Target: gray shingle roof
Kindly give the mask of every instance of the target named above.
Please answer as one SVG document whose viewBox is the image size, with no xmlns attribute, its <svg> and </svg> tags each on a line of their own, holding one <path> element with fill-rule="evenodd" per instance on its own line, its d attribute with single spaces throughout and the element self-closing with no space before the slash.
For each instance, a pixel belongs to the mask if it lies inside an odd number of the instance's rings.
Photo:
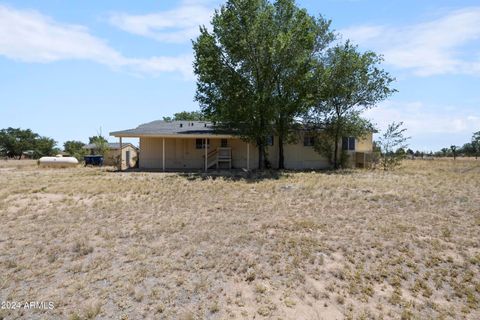
<svg viewBox="0 0 480 320">
<path fill-rule="evenodd" d="M 159 120 L 139 125 L 137 128 L 118 131 L 110 132 L 111 136 L 128 136 L 132 137 L 139 136 L 146 136 L 151 135 L 151 136 L 174 135 L 189 135 L 187 134 L 196 135 L 202 134 L 209 135 L 234 135 L 234 131 L 230 129 L 224 129 L 216 128 L 212 122 L 204 121 L 168 121 Z M 306 127 L 300 123 L 300 129 L 304 130 L 315 129 Z M 372 128 L 372 132 L 376 132 L 375 129 Z"/>
<path fill-rule="evenodd" d="M 204 121 L 168 121 L 159 120 L 147 123 L 138 126 L 137 128 L 120 131 L 111 132 L 110 135 L 112 136 L 129 135 L 164 135 L 187 134 L 215 134 L 214 130 L 213 123 Z"/>
<path fill-rule="evenodd" d="M 108 143 L 108 148 L 111 149 L 120 149 L 120 143 Z M 88 144 L 83 147 L 85 149 L 95 149 L 98 147 L 94 144 Z M 124 148 L 129 145 L 135 148 L 137 148 L 130 143 L 122 143 L 122 147 Z"/>
</svg>

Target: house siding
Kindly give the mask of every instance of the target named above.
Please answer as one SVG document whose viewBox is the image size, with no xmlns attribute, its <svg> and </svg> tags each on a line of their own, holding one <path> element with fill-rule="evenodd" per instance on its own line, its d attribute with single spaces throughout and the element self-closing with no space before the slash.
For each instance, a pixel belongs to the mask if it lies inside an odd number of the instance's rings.
<svg viewBox="0 0 480 320">
<path fill-rule="evenodd" d="M 170 170 L 193 169 L 204 169 L 204 149 L 196 149 L 195 138 L 165 138 L 165 167 Z M 314 151 L 313 147 L 305 147 L 303 144 L 303 137 L 292 144 L 285 144 L 284 148 L 285 160 L 285 168 L 297 170 L 312 169 L 321 169 L 328 168 L 330 165 L 327 159 Z M 162 169 L 162 143 L 163 138 L 154 138 L 140 137 L 140 147 L 141 153 L 139 167 L 146 169 Z M 247 168 L 247 143 L 237 138 L 228 139 L 228 145 L 232 150 L 232 168 Z M 278 137 L 275 137 L 273 146 L 267 146 L 267 156 L 273 168 L 278 168 Z M 250 144 L 249 151 L 249 169 L 258 169 L 258 149 L 254 144 Z M 211 138 L 208 152 L 221 146 L 221 139 Z"/>
<path fill-rule="evenodd" d="M 371 152 L 373 149 L 373 134 L 371 133 L 369 133 L 363 137 L 356 140 L 356 144 L 355 149 L 356 152 Z"/>
<path fill-rule="evenodd" d="M 204 159 L 205 149 L 196 149 L 196 138 L 165 138 L 165 165 L 166 169 L 204 169 Z M 151 169 L 162 169 L 162 154 L 163 138 L 140 138 L 140 148 L 141 152 L 140 161 L 140 168 Z M 237 168 L 247 168 L 247 144 L 239 139 L 228 139 L 228 146 L 232 148 L 232 167 Z M 250 169 L 258 168 L 258 163 L 254 160 L 258 158 L 258 152 L 253 145 L 250 145 Z M 208 152 L 221 146 L 221 139 L 215 139 L 211 138 Z"/>
</svg>

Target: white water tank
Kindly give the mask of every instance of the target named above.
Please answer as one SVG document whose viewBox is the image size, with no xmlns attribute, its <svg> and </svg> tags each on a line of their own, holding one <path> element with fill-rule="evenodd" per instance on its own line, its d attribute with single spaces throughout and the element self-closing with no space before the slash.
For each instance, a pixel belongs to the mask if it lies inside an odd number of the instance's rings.
<svg viewBox="0 0 480 320">
<path fill-rule="evenodd" d="M 44 157 L 40 158 L 38 163 L 40 167 L 74 167 L 78 165 L 78 160 L 74 157 L 63 157 L 60 155 L 55 156 L 57 157 Z"/>
</svg>

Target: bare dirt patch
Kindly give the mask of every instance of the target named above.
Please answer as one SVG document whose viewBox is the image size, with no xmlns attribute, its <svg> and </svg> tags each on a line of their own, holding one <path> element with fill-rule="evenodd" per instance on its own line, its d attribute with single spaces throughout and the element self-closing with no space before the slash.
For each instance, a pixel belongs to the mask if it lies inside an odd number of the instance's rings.
<svg viewBox="0 0 480 320">
<path fill-rule="evenodd" d="M 399 171 L 389 172 L 359 170 L 335 173 L 288 173 L 268 179 L 238 179 L 155 173 L 115 173 L 93 168 L 56 169 L 38 169 L 34 165 L 16 166 L 1 165 L 0 180 L 0 301 L 54 301 L 54 310 L 0 310 L 0 318 L 141 319 L 223 319 L 227 318 L 320 319 L 424 319 L 432 318 L 480 319 L 480 161 L 407 161 Z"/>
</svg>

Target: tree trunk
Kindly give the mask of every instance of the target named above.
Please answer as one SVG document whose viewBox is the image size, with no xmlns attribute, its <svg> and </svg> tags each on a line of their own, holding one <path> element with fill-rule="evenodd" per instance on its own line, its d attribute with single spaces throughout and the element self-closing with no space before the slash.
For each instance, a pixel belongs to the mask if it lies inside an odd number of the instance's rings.
<svg viewBox="0 0 480 320">
<path fill-rule="evenodd" d="M 335 137 L 334 154 L 334 169 L 338 169 L 338 137 L 336 133 Z"/>
<path fill-rule="evenodd" d="M 339 131 L 340 129 L 338 124 L 337 122 L 335 134 L 334 155 L 334 168 L 335 170 L 339 168 L 338 163 L 338 153 L 339 135 Z"/>
<path fill-rule="evenodd" d="M 340 112 L 338 107 L 336 107 L 336 117 L 335 122 L 336 126 L 335 131 L 335 136 L 334 155 L 334 168 L 335 170 L 339 168 L 338 161 L 338 146 L 340 137 L 340 120 L 341 122 L 340 116 Z"/>
<path fill-rule="evenodd" d="M 278 165 L 278 169 L 284 169 L 284 149 L 283 138 L 281 134 L 280 134 L 278 138 L 279 148 L 279 156 Z"/>
<path fill-rule="evenodd" d="M 258 166 L 259 170 L 263 170 L 264 168 L 264 146 L 260 143 L 257 142 L 259 156 L 258 159 Z"/>
</svg>

